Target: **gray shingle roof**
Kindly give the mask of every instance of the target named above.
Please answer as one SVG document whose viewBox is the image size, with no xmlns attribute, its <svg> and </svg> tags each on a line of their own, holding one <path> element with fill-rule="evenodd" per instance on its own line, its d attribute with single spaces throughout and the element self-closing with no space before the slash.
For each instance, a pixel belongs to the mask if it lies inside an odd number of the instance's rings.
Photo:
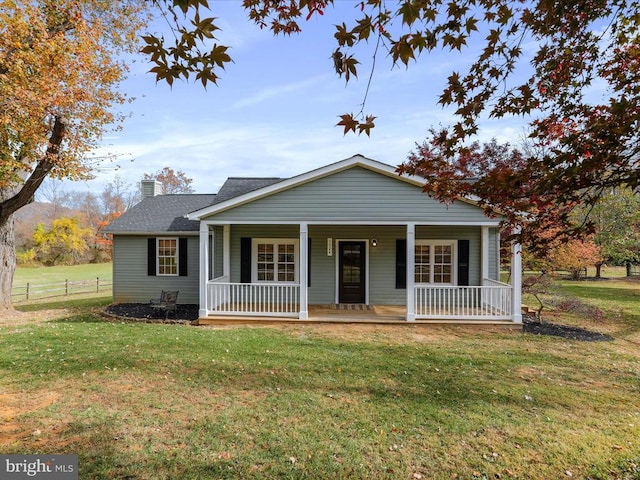
<svg viewBox="0 0 640 480">
<path fill-rule="evenodd" d="M 199 221 L 185 219 L 186 214 L 206 207 L 215 203 L 219 203 L 249 192 L 274 184 L 283 179 L 274 177 L 264 178 L 247 178 L 231 177 L 226 180 L 217 194 L 182 194 L 162 195 L 146 198 L 136 205 L 125 212 L 122 216 L 115 220 L 104 229 L 105 233 L 119 234 L 130 233 L 152 233 L 195 232 L 199 231 Z"/>
<path fill-rule="evenodd" d="M 255 178 L 237 177 L 230 177 L 225 182 L 220 189 L 215 199 L 211 204 L 216 204 L 255 190 L 277 183 L 283 180 L 282 178 L 270 177 Z"/>
<path fill-rule="evenodd" d="M 171 194 L 146 198 L 128 210 L 120 217 L 108 225 L 104 231 L 108 233 L 154 233 L 199 231 L 199 222 L 186 219 L 184 215 L 190 212 L 210 205 L 217 195 L 211 194 Z"/>
</svg>

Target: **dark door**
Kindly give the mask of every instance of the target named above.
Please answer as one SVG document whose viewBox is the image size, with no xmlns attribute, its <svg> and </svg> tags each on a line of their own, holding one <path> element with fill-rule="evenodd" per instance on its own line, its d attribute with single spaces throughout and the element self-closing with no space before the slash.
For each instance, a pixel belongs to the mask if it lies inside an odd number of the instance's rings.
<svg viewBox="0 0 640 480">
<path fill-rule="evenodd" d="M 366 244 L 363 242 L 348 241 L 348 242 L 339 242 L 339 303 L 365 303 L 365 280 L 366 276 L 365 267 Z"/>
</svg>

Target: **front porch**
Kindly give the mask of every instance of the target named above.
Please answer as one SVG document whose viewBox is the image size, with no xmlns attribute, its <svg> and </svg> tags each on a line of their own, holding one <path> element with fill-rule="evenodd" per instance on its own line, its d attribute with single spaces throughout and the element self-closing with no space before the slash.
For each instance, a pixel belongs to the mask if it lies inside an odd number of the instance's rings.
<svg viewBox="0 0 640 480">
<path fill-rule="evenodd" d="M 465 322 L 485 324 L 521 323 L 520 298 L 520 252 L 517 243 L 512 246 L 512 286 L 496 280 L 499 276 L 496 233 L 489 233 L 496 225 L 446 225 L 448 233 L 443 233 L 445 226 L 413 223 L 376 225 L 318 224 L 223 224 L 202 221 L 200 233 L 200 323 L 215 323 L 220 319 L 257 320 L 368 322 L 443 322 L 454 323 Z M 347 283 L 358 288 L 345 293 Z M 364 305 L 362 309 L 346 308 L 352 305 Z"/>
<path fill-rule="evenodd" d="M 324 305 L 308 305 L 306 309 L 307 314 L 304 320 L 317 321 L 365 322 L 383 323 L 406 322 L 409 310 L 414 314 L 414 321 L 441 322 L 447 321 L 481 323 L 512 323 L 513 311 L 512 286 L 494 280 L 484 279 L 484 286 L 437 286 L 415 285 L 413 294 L 414 302 L 413 309 L 400 305 L 334 304 Z M 207 282 L 207 315 L 200 320 L 200 324 L 206 324 L 208 319 L 220 318 L 237 319 L 252 317 L 269 317 L 273 319 L 301 319 L 300 284 L 248 284 L 227 282 L 225 277 Z"/>
<path fill-rule="evenodd" d="M 290 316 L 268 316 L 268 317 L 252 315 L 212 315 L 197 320 L 197 325 L 241 325 L 302 324 L 387 325 L 422 326 L 435 325 L 482 326 L 518 327 L 522 325 L 509 320 L 431 319 L 418 319 L 412 322 L 406 322 L 405 306 L 375 305 L 371 306 L 351 305 L 310 305 L 308 318 L 304 320 Z"/>
</svg>

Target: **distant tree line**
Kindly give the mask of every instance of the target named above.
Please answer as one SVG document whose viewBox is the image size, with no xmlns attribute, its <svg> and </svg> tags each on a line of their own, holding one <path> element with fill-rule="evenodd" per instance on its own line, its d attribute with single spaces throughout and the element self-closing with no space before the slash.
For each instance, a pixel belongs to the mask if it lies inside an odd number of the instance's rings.
<svg viewBox="0 0 640 480">
<path fill-rule="evenodd" d="M 583 238 L 572 238 L 559 240 L 555 227 L 551 226 L 538 232 L 539 237 L 551 239 L 547 249 L 525 251 L 524 258 L 525 267 L 532 270 L 553 271 L 568 271 L 574 279 L 579 279 L 587 268 L 596 268 L 596 279 L 601 277 L 602 266 L 627 266 L 627 275 L 631 275 L 631 266 L 640 263 L 640 194 L 632 192 L 630 188 L 619 187 L 602 194 L 599 200 L 594 205 L 579 205 L 573 211 L 571 219 L 577 227 L 588 221 L 592 223 L 591 234 Z"/>
<path fill-rule="evenodd" d="M 71 265 L 87 263 L 98 263 L 111 261 L 112 249 L 112 238 L 103 231 L 106 226 L 142 199 L 138 186 L 125 181 L 121 176 L 116 175 L 112 181 L 105 184 L 102 192 L 84 191 L 67 192 L 62 190 L 60 182 L 50 180 L 45 182 L 39 191 L 38 200 L 25 209 L 17 216 L 15 229 L 18 264 L 23 266 L 52 265 Z M 182 172 L 166 167 L 154 173 L 145 173 L 141 180 L 156 180 L 161 183 L 163 193 L 193 193 L 192 180 Z"/>
</svg>

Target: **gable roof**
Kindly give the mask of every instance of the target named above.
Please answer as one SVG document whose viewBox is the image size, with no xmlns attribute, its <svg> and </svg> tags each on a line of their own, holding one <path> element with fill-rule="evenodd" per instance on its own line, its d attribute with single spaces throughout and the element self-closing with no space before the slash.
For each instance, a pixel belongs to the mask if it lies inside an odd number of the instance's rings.
<svg viewBox="0 0 640 480">
<path fill-rule="evenodd" d="M 290 178 L 264 177 L 231 177 L 226 180 L 217 194 L 183 194 L 161 195 L 147 198 L 130 209 L 104 229 L 105 233 L 126 234 L 190 233 L 199 231 L 199 221 L 203 218 L 310 182 L 356 167 L 360 167 L 415 186 L 424 187 L 425 178 L 413 176 L 399 176 L 393 166 L 379 162 L 358 154 L 348 158 Z M 473 199 L 460 199 L 462 202 L 477 206 Z"/>
<path fill-rule="evenodd" d="M 423 187 L 425 180 L 419 177 L 397 175 L 395 167 L 370 159 L 359 154 L 351 157 L 287 179 L 279 179 L 258 189 L 237 195 L 230 198 L 221 198 L 210 205 L 187 214 L 188 219 L 198 220 L 210 215 L 283 191 L 357 166 L 394 178 L 394 179 L 406 182 Z"/>
<path fill-rule="evenodd" d="M 128 210 L 120 217 L 112 222 L 104 229 L 104 233 L 119 234 L 131 233 L 136 234 L 199 232 L 199 222 L 185 217 L 187 213 L 210 206 L 273 184 L 283 180 L 275 177 L 255 178 L 248 178 L 230 177 L 224 183 L 217 194 L 179 194 L 159 195 L 146 198 Z"/>
<path fill-rule="evenodd" d="M 279 182 L 283 180 L 282 178 L 272 177 L 257 177 L 253 178 L 243 177 L 229 177 L 222 186 L 216 196 L 212 204 L 216 204 L 262 188 Z"/>
<path fill-rule="evenodd" d="M 112 222 L 104 229 L 105 233 L 117 234 L 128 233 L 142 234 L 147 233 L 182 233 L 199 231 L 199 222 L 185 218 L 187 212 L 203 208 L 211 204 L 215 200 L 216 194 L 171 194 L 169 195 L 160 195 L 146 198 L 128 210 L 121 216 Z"/>
</svg>

